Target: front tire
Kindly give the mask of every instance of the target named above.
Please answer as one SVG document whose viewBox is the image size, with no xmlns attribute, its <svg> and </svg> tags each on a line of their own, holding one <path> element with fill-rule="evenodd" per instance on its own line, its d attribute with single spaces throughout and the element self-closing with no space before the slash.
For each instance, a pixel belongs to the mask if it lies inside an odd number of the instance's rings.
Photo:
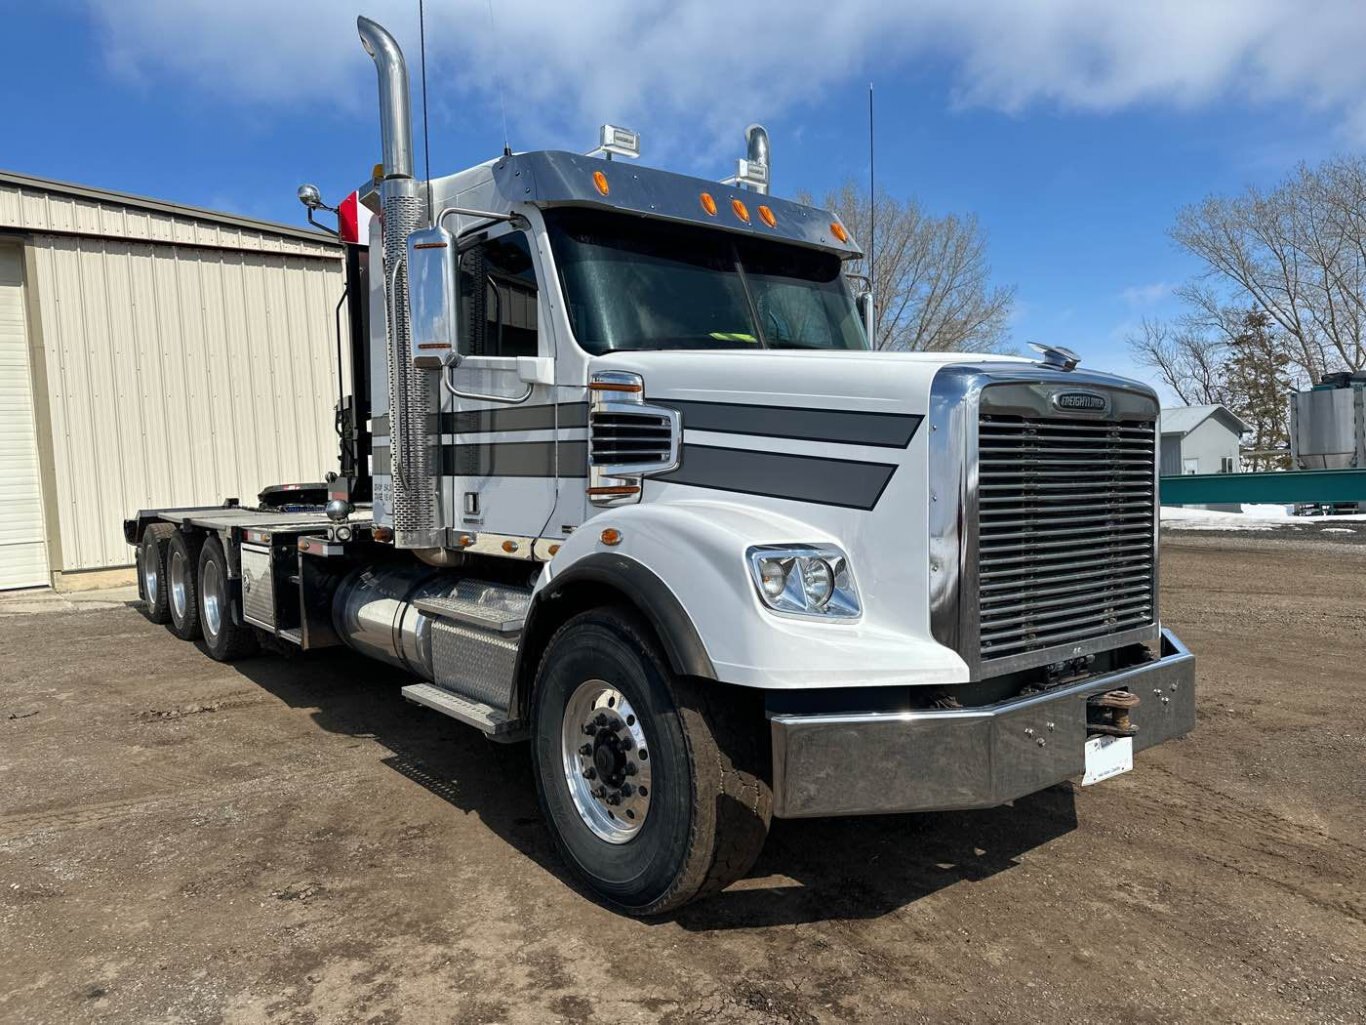
<svg viewBox="0 0 1366 1025">
<path fill-rule="evenodd" d="M 661 914 L 724 888 L 747 873 L 763 847 L 771 817 L 772 797 L 767 775 L 764 725 L 755 694 L 711 681 L 696 681 L 672 674 L 645 624 L 625 610 L 598 609 L 573 617 L 551 637 L 537 674 L 532 711 L 534 764 L 539 798 L 562 858 L 604 902 L 631 915 Z"/>
<path fill-rule="evenodd" d="M 196 640 L 201 634 L 198 589 L 198 561 L 203 539 L 202 535 L 177 530 L 171 538 L 167 552 L 167 579 L 169 603 L 169 630 L 182 640 Z"/>
<path fill-rule="evenodd" d="M 215 536 L 210 536 L 202 546 L 198 564 L 199 615 L 205 651 L 214 659 L 221 662 L 233 661 L 255 653 L 258 648 L 257 636 L 253 628 L 241 621 L 239 603 L 229 578 L 227 560 L 221 541 Z"/>
</svg>

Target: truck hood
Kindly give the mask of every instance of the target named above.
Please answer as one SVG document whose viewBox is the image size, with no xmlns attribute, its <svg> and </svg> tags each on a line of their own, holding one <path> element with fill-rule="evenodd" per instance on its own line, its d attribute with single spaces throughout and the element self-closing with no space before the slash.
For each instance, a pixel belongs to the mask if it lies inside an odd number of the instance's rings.
<svg viewBox="0 0 1366 1025">
<path fill-rule="evenodd" d="M 916 353 L 865 351 L 754 350 L 614 352 L 595 359 L 589 371 L 620 370 L 639 374 L 644 381 L 647 401 L 662 400 L 702 403 L 722 403 L 874 413 L 924 414 L 928 407 L 930 384 L 938 370 L 948 364 L 992 362 L 1031 364 L 1035 361 L 1005 356 L 978 356 L 959 353 Z"/>
</svg>

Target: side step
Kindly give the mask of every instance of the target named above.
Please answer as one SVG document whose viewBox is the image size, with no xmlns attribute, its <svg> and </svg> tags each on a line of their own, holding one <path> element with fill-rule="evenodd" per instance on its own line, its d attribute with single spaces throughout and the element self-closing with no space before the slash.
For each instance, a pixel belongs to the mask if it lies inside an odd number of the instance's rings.
<svg viewBox="0 0 1366 1025">
<path fill-rule="evenodd" d="M 525 724 L 515 717 L 514 678 L 520 638 L 530 604 L 531 590 L 471 579 L 460 580 L 450 595 L 416 599 L 415 606 L 432 620 L 428 637 L 433 682 L 405 687 L 402 693 L 409 699 L 479 728 L 495 740 L 515 740 L 526 736 Z"/>
<path fill-rule="evenodd" d="M 502 711 L 482 703 L 468 699 L 443 688 L 427 683 L 405 686 L 401 692 L 404 698 L 411 702 L 430 708 L 481 730 L 495 740 L 502 742 L 510 742 L 522 739 L 527 735 L 523 722 L 511 719 Z"/>
</svg>

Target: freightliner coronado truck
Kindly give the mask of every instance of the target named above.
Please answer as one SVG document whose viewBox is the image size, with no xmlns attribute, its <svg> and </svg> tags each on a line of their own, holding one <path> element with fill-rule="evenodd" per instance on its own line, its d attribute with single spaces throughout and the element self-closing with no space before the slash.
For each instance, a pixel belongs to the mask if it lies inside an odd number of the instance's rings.
<svg viewBox="0 0 1366 1025">
<path fill-rule="evenodd" d="M 543 815 L 565 861 L 607 905 L 639 916 L 669 911 L 741 878 L 759 853 L 772 818 L 994 807 L 1076 776 L 1088 782 L 1130 768 L 1134 752 L 1187 733 L 1194 725 L 1194 660 L 1158 618 L 1157 399 L 1146 386 L 1081 369 L 1063 349 L 1025 358 L 869 351 L 865 294 L 855 298 L 842 267 L 860 252 L 836 215 L 768 195 L 768 137 L 755 126 L 737 178 L 719 184 L 610 159 L 636 148 L 632 133 L 606 128 L 596 153 L 512 152 L 453 175 L 420 182 L 412 169 L 407 71 L 393 37 L 362 17 L 359 35 L 379 70 L 383 162 L 358 198 L 373 213 L 367 246 L 348 246 L 349 394 L 340 400 L 341 467 L 328 484 L 267 488 L 257 506 L 143 510 L 125 523 L 149 617 L 223 661 L 253 653 L 263 636 L 308 650 L 341 644 L 413 675 L 403 695 L 504 741 L 528 739 Z"/>
</svg>

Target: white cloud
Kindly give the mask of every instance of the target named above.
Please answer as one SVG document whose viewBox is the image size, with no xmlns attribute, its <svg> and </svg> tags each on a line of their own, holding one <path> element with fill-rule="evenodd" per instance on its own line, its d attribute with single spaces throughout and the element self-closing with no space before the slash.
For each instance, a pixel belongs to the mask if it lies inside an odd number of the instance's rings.
<svg viewBox="0 0 1366 1025">
<path fill-rule="evenodd" d="M 1150 307 L 1156 305 L 1172 293 L 1173 287 L 1165 281 L 1130 286 L 1123 289 L 1120 293 L 1120 298 L 1130 306 L 1138 309 Z"/>
<path fill-rule="evenodd" d="M 957 102 L 1012 111 L 1039 104 L 1102 112 L 1134 104 L 1200 105 L 1222 100 L 1287 101 L 1336 114 L 1348 140 L 1366 144 L 1366 13 L 1357 0 L 923 0 L 912 3 L 881 0 L 750 0 L 745 4 L 712 0 L 498 0 L 494 35 L 485 0 L 428 3 L 429 76 L 437 103 L 453 116 L 472 99 L 481 118 L 496 112 L 495 73 L 504 86 L 515 134 L 577 139 L 603 119 L 625 121 L 673 147 L 689 139 L 709 149 L 722 131 L 728 140 L 750 119 L 778 116 L 839 81 L 866 78 L 928 56 L 949 61 Z M 354 33 L 354 3 L 332 0 L 86 0 L 114 67 L 159 83 L 163 78 L 267 108 L 280 102 L 352 106 L 368 100 L 374 78 Z M 412 0 L 363 0 L 364 13 L 388 25 L 400 39 L 416 72 L 416 5 Z"/>
</svg>

